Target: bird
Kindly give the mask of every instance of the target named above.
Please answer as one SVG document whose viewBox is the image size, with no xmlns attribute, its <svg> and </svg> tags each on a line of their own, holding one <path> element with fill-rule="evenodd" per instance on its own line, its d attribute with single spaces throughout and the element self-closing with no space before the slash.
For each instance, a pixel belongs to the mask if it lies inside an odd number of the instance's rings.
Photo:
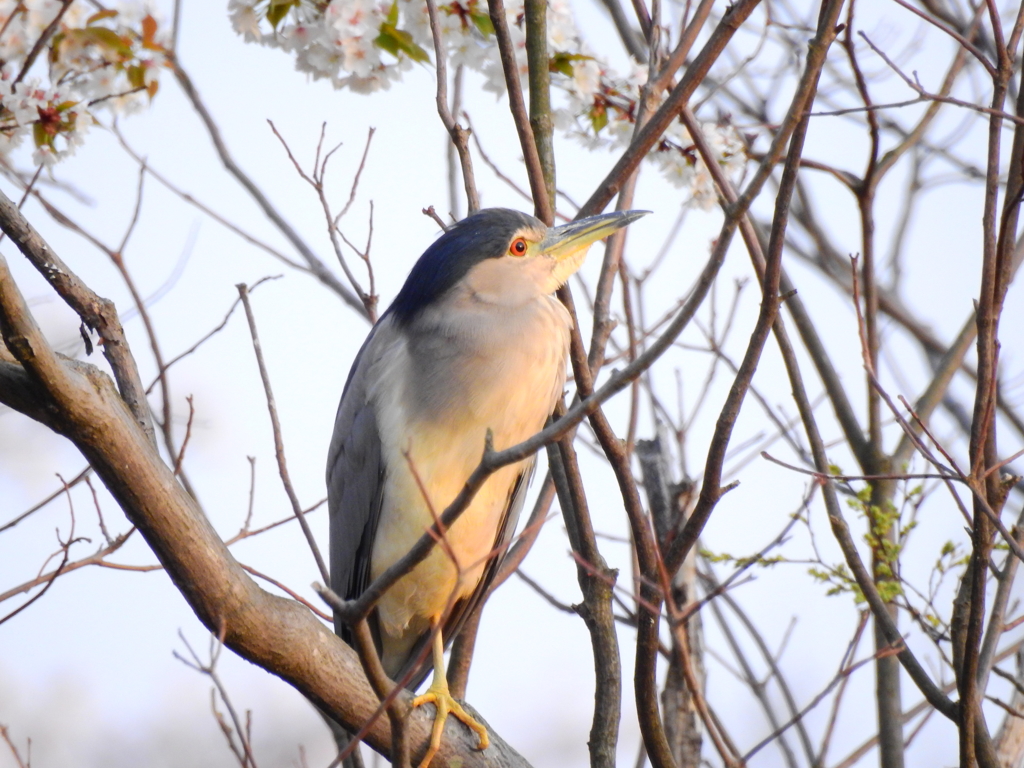
<svg viewBox="0 0 1024 768">
<path fill-rule="evenodd" d="M 407 553 L 460 491 L 482 457 L 487 439 L 496 451 L 517 445 L 542 429 L 564 391 L 572 318 L 553 293 L 583 264 L 589 246 L 649 212 L 627 211 L 593 216 L 550 228 L 533 216 L 505 208 L 487 208 L 463 218 L 436 239 L 417 260 L 395 299 L 371 330 L 350 369 L 338 409 L 327 461 L 331 589 L 347 600 L 357 599 L 386 569 Z M 413 700 L 413 707 L 434 702 L 436 711 L 429 748 L 419 767 L 426 768 L 439 748 L 446 716 L 450 713 L 478 735 L 478 750 L 489 746 L 488 730 L 451 696 L 445 674 L 443 652 L 484 597 L 515 530 L 535 463 L 532 457 L 493 472 L 432 553 L 383 593 L 368 620 L 386 674 L 416 690 L 431 668 L 412 669 L 431 642 L 433 679 L 428 691 Z M 336 619 L 336 631 L 351 642 L 346 625 Z"/>
</svg>

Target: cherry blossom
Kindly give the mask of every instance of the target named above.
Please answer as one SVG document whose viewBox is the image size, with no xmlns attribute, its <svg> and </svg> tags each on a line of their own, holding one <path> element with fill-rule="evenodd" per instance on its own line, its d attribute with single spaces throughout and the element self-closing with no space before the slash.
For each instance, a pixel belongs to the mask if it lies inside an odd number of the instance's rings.
<svg viewBox="0 0 1024 768">
<path fill-rule="evenodd" d="M 30 136 L 35 146 L 33 162 L 50 164 L 72 153 L 82 142 L 96 112 L 128 113 L 145 107 L 158 90 L 159 71 L 166 66 L 166 36 L 158 15 L 146 2 L 127 2 L 102 11 L 80 0 L 65 7 L 59 0 L 0 0 L 0 59 L 5 63 L 0 73 L 0 153 L 7 154 Z M 28 56 L 36 42 L 59 16 L 58 23 L 45 49 L 23 74 Z"/>
<path fill-rule="evenodd" d="M 329 78 L 334 86 L 364 93 L 386 89 L 417 62 L 428 62 L 434 50 L 425 0 L 333 0 L 325 5 L 263 0 L 230 0 L 228 10 L 234 29 L 248 41 L 294 53 L 297 68 L 316 79 Z M 553 120 L 557 130 L 593 148 L 623 148 L 634 132 L 641 87 L 647 81 L 646 67 L 636 66 L 625 76 L 617 74 L 602 57 L 591 51 L 579 32 L 568 0 L 551 0 L 548 5 L 547 32 L 555 97 Z M 501 96 L 505 91 L 505 81 L 485 0 L 438 0 L 439 25 L 450 64 L 478 72 L 483 77 L 483 88 Z M 706 208 L 715 203 L 712 181 L 682 123 L 675 123 L 651 152 L 650 159 L 674 184 L 689 190 L 694 203 Z M 746 162 L 745 146 L 739 134 L 729 124 L 705 123 L 702 129 L 728 175 L 740 174 Z M 506 19 L 524 88 L 527 82 L 523 0 L 508 0 L 505 5 Z"/>
</svg>

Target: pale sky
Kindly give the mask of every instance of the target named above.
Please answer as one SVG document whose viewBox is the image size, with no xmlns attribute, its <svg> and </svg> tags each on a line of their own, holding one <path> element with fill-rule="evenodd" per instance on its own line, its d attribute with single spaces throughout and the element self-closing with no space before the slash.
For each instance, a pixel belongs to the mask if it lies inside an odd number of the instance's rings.
<svg viewBox="0 0 1024 768">
<path fill-rule="evenodd" d="M 209 709 L 209 682 L 171 656 L 185 650 L 178 631 L 202 654 L 209 636 L 164 574 L 86 568 L 58 580 L 44 598 L 0 629 L 0 719 L 20 746 L 30 737 L 35 766 L 228 766 L 234 763 Z M 382 308 L 390 302 L 414 260 L 438 233 L 421 208 L 447 209 L 444 132 L 434 110 L 433 70 L 418 66 L 389 91 L 367 96 L 337 91 L 295 72 L 287 53 L 246 45 L 231 31 L 223 5 L 185 4 L 179 53 L 238 161 L 330 266 L 334 266 L 318 200 L 293 169 L 266 121 L 271 120 L 307 166 L 324 120 L 329 144 L 342 142 L 328 176 L 334 208 L 343 206 L 370 125 L 377 129 L 357 198 L 342 227 L 353 243 L 365 243 L 370 200 L 374 203 L 373 261 Z M 317 282 L 278 263 L 147 178 L 140 221 L 125 255 L 144 296 L 166 282 L 190 242 L 195 243 L 173 288 L 150 307 L 166 357 L 176 356 L 219 322 L 237 295 L 234 284 L 283 274 L 255 291 L 252 299 L 278 404 L 292 478 L 304 506 L 324 497 L 323 467 L 341 386 L 368 326 Z M 514 577 L 488 603 L 467 697 L 501 735 L 539 768 L 586 765 L 594 680 L 589 641 L 581 619 L 556 610 Z M 175 369 L 171 387 L 180 441 L 192 394 L 197 412 L 185 463 L 205 510 L 225 538 L 237 532 L 246 514 L 250 455 L 257 458 L 254 527 L 291 514 L 276 471 L 268 416 L 247 330 L 238 312 L 223 332 Z M 780 657 L 799 704 L 804 705 L 831 679 L 857 619 L 849 596 L 828 597 L 799 564 L 765 571 L 735 592 Z M 204 131 L 171 77 L 165 73 L 152 108 L 119 123 L 128 141 L 155 169 L 223 215 L 291 255 L 286 243 L 221 166 Z M 931 192 L 924 222 L 917 221 L 909 279 L 927 287 L 909 297 L 943 339 L 952 338 L 970 311 L 975 288 L 980 185 L 965 199 L 961 188 Z M 219 666 L 236 708 L 253 710 L 256 757 L 262 767 L 298 765 L 300 744 L 313 768 L 330 762 L 332 743 L 314 711 L 288 685 L 225 652 Z M 117 245 L 132 214 L 138 170 L 110 133 L 95 127 L 83 148 L 55 172 L 91 199 L 89 205 L 46 187 L 54 202 L 99 238 Z M 704 546 L 736 555 L 750 554 L 775 537 L 804 494 L 805 479 L 757 459 L 741 470 L 741 485 L 721 502 L 705 533 Z M 33 504 L 85 467 L 70 444 L 7 410 L 0 410 L 0 525 Z M 787 264 L 827 340 L 851 351 L 838 362 L 860 409 L 863 387 L 851 302 L 793 258 Z M 0 537 L 0 591 L 33 577 L 68 527 L 67 501 L 62 499 Z M 719 215 L 693 209 L 649 297 L 648 318 L 660 316 L 692 283 L 718 230 Z M 309 584 L 320 577 L 295 523 L 234 548 L 235 556 L 316 601 Z M 133 303 L 104 255 L 48 219 L 32 202 L 25 211 L 70 266 L 125 314 Z M 636 270 L 656 253 L 677 215 L 684 196 L 646 168 L 635 205 L 655 212 L 631 228 L 629 257 Z M 469 78 L 466 101 L 484 148 L 525 187 L 516 138 L 504 104 Z M 522 568 L 565 604 L 581 599 L 562 523 L 555 515 Z M 748 691 L 720 664 L 709 658 L 709 697 L 746 748 L 771 731 Z M 75 346 L 79 325 L 7 242 L 0 246 L 54 344 Z M 612 165 L 614 155 L 558 140 L 559 183 L 580 203 Z M 928 508 L 929 520 L 908 551 L 907 570 L 926 578 L 942 540 L 965 538 L 955 508 L 944 501 Z M 597 530 L 620 538 L 628 533 L 611 472 L 580 447 Z M 840 157 L 849 145 L 850 167 L 859 170 L 861 137 L 836 118 L 815 118 L 806 155 Z M 675 403 L 672 368 L 682 369 L 684 400 L 691 405 L 708 369 L 709 355 L 675 349 L 655 384 L 663 399 Z M 632 708 L 632 630 L 620 629 L 624 674 L 620 764 L 633 765 L 640 740 Z M 936 716 L 908 754 L 909 765 L 940 765 L 955 753 L 956 731 Z M 696 473 L 730 377 L 722 375 L 690 437 L 689 471 Z M 778 354 L 770 341 L 754 385 L 793 416 Z M 847 705 L 830 754 L 837 759 L 873 733 L 873 719 Z M 593 46 L 611 51 L 616 41 L 599 5 L 584 1 L 575 11 Z M 74 494 L 77 534 L 93 538 L 72 550 L 80 558 L 101 542 L 91 498 L 82 487 Z M 477 160 L 483 204 L 530 208 Z M 876 13 L 882 41 L 895 46 L 913 36 L 907 21 L 875 2 L 862 9 Z M 738 360 L 757 311 L 756 290 L 749 284 L 727 350 Z M 732 298 L 734 278 L 752 276 L 744 250 L 734 247 L 718 284 L 721 312 Z M 1020 374 L 1020 308 L 1007 314 L 1003 365 Z M 756 402 L 748 398 L 732 445 L 771 430 Z M 155 368 L 137 316 L 126 325 L 146 381 Z M 603 551 L 628 589 L 630 568 L 626 545 L 602 540 Z M 155 559 L 137 536 L 112 559 L 121 564 L 151 564 Z M 849 200 L 829 182 L 814 181 L 818 206 L 848 206 Z M 812 521 L 824 557 L 839 562 L 819 504 Z M 868 668 L 852 677 L 847 702 L 867 699 L 874 678 Z M 836 214 L 836 240 L 851 253 L 860 249 L 854 225 Z M 103 491 L 99 498 L 110 532 L 125 531 L 128 523 Z M 903 344 L 900 362 L 918 382 L 922 364 L 916 348 Z M 726 658 L 729 650 L 708 616 L 707 645 Z M 322 508 L 309 521 L 326 548 L 326 513 Z M 785 552 L 796 559 L 807 555 L 805 528 Z M 751 765 L 779 765 L 779 751 L 768 747 Z M 896 205 L 883 208 L 880 230 L 891 230 Z M 622 397 L 608 408 L 621 425 L 628 399 Z M 601 253 L 595 248 L 583 276 L 596 275 Z M 699 346 L 702 335 L 691 327 L 682 340 Z M 902 183 L 894 179 L 885 194 L 898 201 Z M 821 386 L 804 361 L 812 397 Z M 780 442 L 769 450 L 791 461 L 791 452 Z M 819 725 L 828 714 L 824 706 L 807 718 Z M 639 436 L 651 436 L 646 406 Z M 907 682 L 904 706 L 919 698 Z M 0 748 L 0 768 L 14 764 Z M 853 466 L 841 447 L 835 460 Z M 826 439 L 840 436 L 829 421 Z"/>
</svg>

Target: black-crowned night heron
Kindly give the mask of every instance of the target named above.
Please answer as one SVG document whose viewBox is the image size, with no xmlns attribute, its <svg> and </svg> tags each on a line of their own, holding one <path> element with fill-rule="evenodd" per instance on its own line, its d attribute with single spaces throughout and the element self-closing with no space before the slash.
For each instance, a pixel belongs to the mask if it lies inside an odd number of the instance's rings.
<svg viewBox="0 0 1024 768">
<path fill-rule="evenodd" d="M 645 214 L 637 211 L 601 215 L 550 228 L 531 216 L 507 209 L 485 209 L 457 223 L 433 243 L 418 260 L 393 303 L 370 332 L 351 369 L 339 407 L 327 465 L 332 589 L 351 600 L 408 551 L 456 496 L 482 458 L 487 430 L 491 430 L 496 451 L 513 446 L 542 429 L 563 389 L 572 318 L 552 294 L 581 266 L 590 245 Z M 445 719 L 450 712 L 479 734 L 479 748 L 488 746 L 488 732 L 450 696 L 443 666 L 444 649 L 485 594 L 504 549 L 513 535 L 533 466 L 533 457 L 494 472 L 446 535 L 447 547 L 436 546 L 428 557 L 383 594 L 370 621 L 385 671 L 396 680 L 408 673 L 435 626 L 444 621 L 433 640 L 433 683 L 413 704 L 435 703 L 437 710 L 430 749 L 420 766 L 426 766 L 438 749 Z M 430 669 L 425 667 L 412 675 L 410 687 L 415 688 Z"/>
</svg>

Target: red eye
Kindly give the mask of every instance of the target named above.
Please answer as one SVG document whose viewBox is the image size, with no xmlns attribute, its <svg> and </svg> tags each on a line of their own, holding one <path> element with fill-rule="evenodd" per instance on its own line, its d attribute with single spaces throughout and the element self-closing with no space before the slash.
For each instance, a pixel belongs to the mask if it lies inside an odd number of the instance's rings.
<svg viewBox="0 0 1024 768">
<path fill-rule="evenodd" d="M 519 237 L 512 242 L 509 249 L 509 254 L 515 256 L 522 256 L 526 254 L 528 247 L 525 238 Z"/>
</svg>

